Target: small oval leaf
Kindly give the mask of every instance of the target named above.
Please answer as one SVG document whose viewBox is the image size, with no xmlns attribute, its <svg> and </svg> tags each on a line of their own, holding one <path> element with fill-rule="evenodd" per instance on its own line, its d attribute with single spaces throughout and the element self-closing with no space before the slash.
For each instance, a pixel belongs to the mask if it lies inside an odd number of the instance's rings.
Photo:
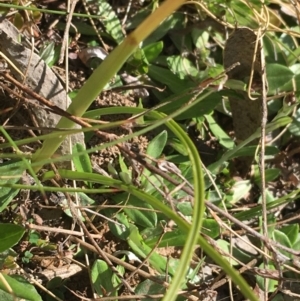
<svg viewBox="0 0 300 301">
<path fill-rule="evenodd" d="M 17 244 L 23 235 L 25 231 L 24 228 L 18 225 L 10 224 L 0 224 L 0 242 L 1 240 L 0 249 L 0 253 L 1 253 L 7 250 Z"/>
</svg>

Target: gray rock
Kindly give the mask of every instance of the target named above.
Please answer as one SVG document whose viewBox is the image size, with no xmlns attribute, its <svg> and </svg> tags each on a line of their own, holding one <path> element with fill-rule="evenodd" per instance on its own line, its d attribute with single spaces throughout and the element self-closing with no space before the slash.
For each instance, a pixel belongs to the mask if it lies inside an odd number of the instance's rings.
<svg viewBox="0 0 300 301">
<path fill-rule="evenodd" d="M 29 49 L 22 44 L 18 43 L 21 39 L 21 34 L 15 26 L 4 18 L 0 23 L 0 47 L 1 51 L 23 74 L 27 74 L 24 84 L 35 92 L 47 99 L 60 108 L 64 110 L 70 105 L 71 101 L 62 85 L 54 73 L 40 57 Z M 60 116 L 46 111 L 39 108 L 33 109 L 33 112 L 40 127 L 55 127 L 60 119 Z M 69 140 L 71 140 L 72 146 L 77 143 L 84 144 L 84 136 L 82 132 L 77 134 L 71 135 L 71 139 L 66 139 L 62 144 L 58 151 L 59 155 L 65 155 L 70 153 Z M 23 83 L 23 76 L 14 69 L 10 68 L 12 73 L 17 80 Z M 70 165 L 61 163 L 60 167 L 66 167 Z M 76 126 L 76 128 L 80 128 L 80 126 Z"/>
</svg>

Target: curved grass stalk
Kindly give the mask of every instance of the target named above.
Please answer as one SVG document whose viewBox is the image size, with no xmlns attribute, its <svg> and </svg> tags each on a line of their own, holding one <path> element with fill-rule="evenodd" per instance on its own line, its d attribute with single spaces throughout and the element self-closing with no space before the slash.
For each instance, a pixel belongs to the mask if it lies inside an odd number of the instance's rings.
<svg viewBox="0 0 300 301">
<path fill-rule="evenodd" d="M 184 221 L 180 222 L 181 219 L 175 217 L 175 213 L 171 214 L 169 209 L 166 214 L 178 222 L 188 233 L 186 244 L 182 254 L 178 271 L 172 281 L 171 285 L 163 300 L 174 301 L 177 297 L 177 292 L 184 280 L 186 271 L 190 261 L 195 244 L 199 242 L 204 250 L 218 263 L 224 268 L 224 269 L 240 287 L 247 298 L 251 300 L 256 300 L 254 295 L 245 282 L 230 266 L 228 262 L 224 259 L 211 247 L 210 247 L 203 237 L 199 237 L 204 209 L 204 190 L 202 170 L 199 155 L 192 141 L 183 133 L 175 122 L 169 121 L 181 141 L 187 148 L 193 169 L 195 184 L 195 198 L 193 222 L 191 226 L 187 225 Z M 112 52 L 94 72 L 80 90 L 67 111 L 71 114 L 77 116 L 82 116 L 90 105 L 103 89 L 106 84 L 119 70 L 129 57 L 143 40 L 168 16 L 181 5 L 186 1 L 183 0 L 167 0 L 152 14 Z M 33 163 L 38 163 L 51 157 L 58 148 L 64 139 L 63 135 L 48 139 L 44 143 L 42 148 L 33 155 Z M 134 194 L 139 197 L 142 197 L 155 207 L 159 206 L 158 202 L 150 196 L 138 190 L 134 187 L 120 184 L 124 190 Z M 69 129 L 75 126 L 73 122 L 63 117 L 58 123 L 57 128 L 62 128 Z M 42 167 L 39 164 L 34 170 L 37 171 Z M 165 211 L 169 208 L 163 208 Z"/>
<path fill-rule="evenodd" d="M 140 199 L 149 203 L 153 208 L 163 212 L 166 216 L 175 221 L 179 228 L 188 234 L 188 235 L 178 268 L 170 286 L 163 300 L 171 301 L 177 299 L 177 292 L 180 288 L 185 278 L 187 268 L 189 265 L 195 244 L 198 243 L 207 254 L 217 263 L 222 267 L 224 272 L 230 276 L 235 283 L 239 286 L 245 297 L 252 301 L 256 301 L 257 299 L 243 278 L 230 266 L 229 262 L 220 255 L 215 249 L 211 247 L 203 237 L 199 235 L 202 222 L 204 207 L 204 201 L 203 178 L 201 164 L 197 149 L 184 131 L 174 120 L 170 120 L 165 123 L 181 141 L 189 152 L 194 177 L 195 189 L 195 197 L 193 221 L 192 225 L 190 225 L 182 219 L 168 207 L 154 197 L 140 190 L 133 186 L 125 184 L 121 181 L 95 174 L 81 173 L 64 170 L 59 171 L 60 176 L 72 180 L 78 180 L 96 182 L 125 191 L 134 195 Z M 165 114 L 153 111 L 149 114 L 160 120 L 164 119 Z M 50 171 L 47 178 L 52 175 Z M 132 108 L 137 112 L 136 108 Z M 142 111 L 144 109 L 138 109 Z"/>
<path fill-rule="evenodd" d="M 67 110 L 71 114 L 79 117 L 82 116 L 94 100 L 100 93 L 112 77 L 119 71 L 122 66 L 142 41 L 146 38 L 158 27 L 160 23 L 170 15 L 180 6 L 186 1 L 183 0 L 167 0 L 158 9 L 145 19 L 137 29 L 127 36 L 127 38 L 116 48 L 112 52 L 94 72 L 81 88 L 76 96 Z M 64 139 L 64 137 L 57 136 L 56 138 L 49 139 L 45 141 L 41 149 L 34 154 L 32 160 L 35 162 L 50 158 L 58 148 Z M 63 116 L 57 125 L 57 128 L 63 128 L 68 129 L 73 127 L 74 123 Z M 40 170 L 41 166 L 37 166 L 34 171 Z"/>
</svg>

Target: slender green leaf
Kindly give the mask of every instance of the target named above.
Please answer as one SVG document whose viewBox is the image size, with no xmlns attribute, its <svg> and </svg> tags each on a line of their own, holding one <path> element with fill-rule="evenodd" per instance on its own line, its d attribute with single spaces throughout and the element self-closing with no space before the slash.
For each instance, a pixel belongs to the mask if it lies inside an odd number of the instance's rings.
<svg viewBox="0 0 300 301">
<path fill-rule="evenodd" d="M 133 225 L 130 225 L 130 235 L 128 239 L 128 243 L 132 249 L 135 253 L 137 255 L 143 258 L 145 258 L 152 252 L 150 256 L 149 258 L 149 262 L 151 266 L 157 270 L 158 272 L 163 273 L 164 273 L 167 269 L 170 275 L 174 275 L 174 270 L 169 266 L 167 266 L 168 264 L 167 258 L 164 257 L 158 254 L 154 251 L 153 253 L 152 250 L 143 240 L 138 230 L 138 228 Z"/>
<path fill-rule="evenodd" d="M 82 145 L 78 143 L 75 145 L 74 146 L 72 151 L 74 155 L 73 160 L 76 170 L 82 172 L 87 172 L 92 173 L 92 167 L 91 162 L 89 156 L 85 151 L 85 147 Z M 92 186 L 90 182 L 89 181 L 85 181 L 85 184 L 90 188 L 92 188 Z"/>
<path fill-rule="evenodd" d="M 25 169 L 24 163 L 21 161 L 10 161 L 0 164 L 0 212 L 2 212 L 9 204 L 19 191 L 19 189 L 16 189 L 12 187 L 1 187 L 1 184 L 9 184 L 14 185 L 12 184 L 18 183 Z"/>
<path fill-rule="evenodd" d="M 175 93 L 181 93 L 194 85 L 190 80 L 183 80 L 179 78 L 169 70 L 168 69 L 152 65 L 150 65 L 149 68 L 149 76 L 155 80 L 156 81 L 162 84 L 167 85 L 170 90 Z"/>
<path fill-rule="evenodd" d="M 14 293 L 17 297 L 25 299 L 29 301 L 43 301 L 41 297 L 37 292 L 33 285 L 26 281 L 23 277 L 15 275 L 16 276 L 10 276 L 3 274 L 2 275 L 5 279 Z M 8 289 L 7 288 L 1 280 L 0 282 L 0 290 L 4 291 L 8 293 L 9 293 Z"/>
<path fill-rule="evenodd" d="M 119 177 L 122 181 L 124 183 L 130 185 L 128 184 L 132 184 L 132 180 L 130 174 L 127 172 L 122 172 L 122 170 L 119 174 L 118 173 Z"/>
<path fill-rule="evenodd" d="M 157 158 L 161 155 L 164 148 L 166 144 L 168 136 L 167 131 L 162 131 L 162 132 L 152 139 L 148 145 L 147 150 L 147 154 L 153 158 Z"/>
<path fill-rule="evenodd" d="M 80 171 L 81 172 L 88 172 L 92 173 L 92 167 L 90 159 L 88 155 L 85 151 L 85 146 L 84 146 L 81 144 L 77 143 L 73 148 L 73 153 L 74 155 L 73 160 L 76 170 Z"/>
<path fill-rule="evenodd" d="M 273 181 L 279 177 L 281 173 L 281 170 L 277 168 L 271 168 L 266 170 L 265 171 L 265 179 L 266 183 Z M 256 184 L 260 186 L 261 182 L 261 176 L 260 174 L 254 179 Z"/>
<path fill-rule="evenodd" d="M 211 130 L 215 137 L 220 143 L 223 146 L 227 149 L 231 149 L 234 148 L 235 144 L 232 139 L 228 136 L 216 122 L 212 116 L 210 115 L 204 115 L 204 116 L 207 121 L 209 125 L 210 130 Z"/>
<path fill-rule="evenodd" d="M 128 198 L 127 194 L 123 193 L 124 194 L 119 194 L 113 197 L 113 199 L 119 203 L 123 203 L 126 202 L 126 204 L 130 206 L 130 208 L 124 207 L 124 211 L 129 218 L 136 224 L 146 228 L 147 227 L 155 227 L 157 222 L 157 215 L 152 206 L 149 204 L 145 202 L 141 202 L 141 200 L 132 195 L 131 194 Z M 135 209 L 132 208 L 137 208 Z"/>
<path fill-rule="evenodd" d="M 159 247 L 178 246 L 178 247 L 183 246 L 184 246 L 186 239 L 186 234 L 184 233 L 179 229 L 174 229 L 174 230 L 170 232 L 166 232 L 163 236 L 159 244 Z M 145 238 L 145 243 L 150 247 L 155 247 L 158 239 L 162 233 L 162 232 L 163 231 L 159 232 L 154 231 L 153 235 L 149 236 L 146 240 Z M 154 229 L 150 229 L 150 231 L 153 230 Z M 144 237 L 144 233 L 143 231 L 143 235 Z"/>
</svg>

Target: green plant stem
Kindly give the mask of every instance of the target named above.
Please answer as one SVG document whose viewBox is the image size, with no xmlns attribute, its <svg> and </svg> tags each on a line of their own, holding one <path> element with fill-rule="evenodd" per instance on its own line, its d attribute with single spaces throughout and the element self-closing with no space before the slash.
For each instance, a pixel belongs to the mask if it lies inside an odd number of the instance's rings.
<svg viewBox="0 0 300 301">
<path fill-rule="evenodd" d="M 95 71 L 80 90 L 67 111 L 71 114 L 77 116 L 82 116 L 90 105 L 103 89 L 106 84 L 119 70 L 129 57 L 143 40 L 153 32 L 156 27 L 175 10 L 186 1 L 183 0 L 167 0 L 152 14 L 132 33 L 113 51 Z M 198 240 L 202 222 L 204 207 L 204 191 L 203 178 L 200 159 L 197 151 L 191 140 L 184 135 L 179 134 L 181 140 L 188 151 L 193 169 L 195 184 L 195 196 L 193 222 L 188 228 L 188 233 L 186 245 L 183 251 L 177 273 L 173 279 L 171 285 L 163 300 L 172 301 L 177 298 L 177 292 L 180 288 L 185 278 L 185 274 L 189 264 L 193 251 L 195 245 Z M 242 279 L 229 265 L 224 259 L 212 249 L 204 239 L 199 239 L 202 247 L 209 252 L 214 251 L 216 261 L 221 263 L 225 269 L 241 288 L 247 297 L 251 300 L 256 300 L 249 288 Z M 58 137 L 49 139 L 45 141 L 42 148 L 33 155 L 33 162 L 38 162 L 51 157 L 60 145 L 64 139 L 63 135 Z M 75 126 L 73 122 L 63 117 L 58 123 L 57 128 L 64 128 L 69 129 Z M 136 194 L 143 193 L 136 190 Z M 38 166 L 36 172 L 42 167 Z M 151 197 L 146 194 L 147 198 Z"/>
<path fill-rule="evenodd" d="M 59 170 L 58 173 L 62 178 L 66 179 L 79 181 L 80 180 L 84 181 L 88 179 L 92 182 L 117 188 L 121 191 L 125 191 L 135 196 L 151 205 L 155 209 L 164 213 L 167 217 L 175 222 L 180 229 L 186 233 L 193 233 L 192 225 L 189 224 L 172 210 L 167 206 L 153 196 L 148 194 L 133 186 L 124 184 L 122 181 L 110 178 L 97 174 L 93 174 L 63 170 Z M 254 301 L 258 300 L 244 279 L 240 276 L 238 272 L 234 270 L 228 261 L 224 258 L 199 234 L 201 232 L 195 232 L 195 241 L 200 245 L 204 252 L 210 256 L 216 263 L 220 265 L 225 273 L 230 276 L 237 286 L 238 285 L 241 291 L 247 299 Z M 177 292 L 174 286 L 175 285 L 174 278 L 171 285 L 168 290 L 164 300 L 170 301 L 177 299 Z M 189 263 L 183 262 L 183 253 L 181 257 L 183 268 L 178 267 L 176 271 L 176 275 L 182 276 L 183 280 L 185 277 L 185 270 Z M 193 252 L 193 248 L 186 241 L 186 247 L 183 249 L 191 253 Z M 50 179 L 56 175 L 51 170 L 48 174 L 47 179 Z M 194 218 L 199 218 L 201 211 L 194 213 Z"/>
<path fill-rule="evenodd" d="M 67 111 L 71 114 L 79 117 L 82 116 L 94 100 L 100 93 L 109 81 L 120 69 L 129 57 L 143 40 L 147 38 L 159 25 L 167 17 L 175 10 L 185 2 L 184 0 L 168 0 L 163 3 L 156 11 L 146 18 L 146 20 L 121 43 L 103 62 L 93 73 L 80 90 L 72 102 Z M 33 156 L 32 161 L 37 162 L 51 157 L 63 141 L 65 137 L 60 136 L 45 141 L 41 149 L 36 152 Z M 73 122 L 66 118 L 62 117 L 56 127 L 61 128 L 69 129 L 75 126 Z M 37 166 L 35 170 L 36 172 L 43 166 Z"/>
</svg>

